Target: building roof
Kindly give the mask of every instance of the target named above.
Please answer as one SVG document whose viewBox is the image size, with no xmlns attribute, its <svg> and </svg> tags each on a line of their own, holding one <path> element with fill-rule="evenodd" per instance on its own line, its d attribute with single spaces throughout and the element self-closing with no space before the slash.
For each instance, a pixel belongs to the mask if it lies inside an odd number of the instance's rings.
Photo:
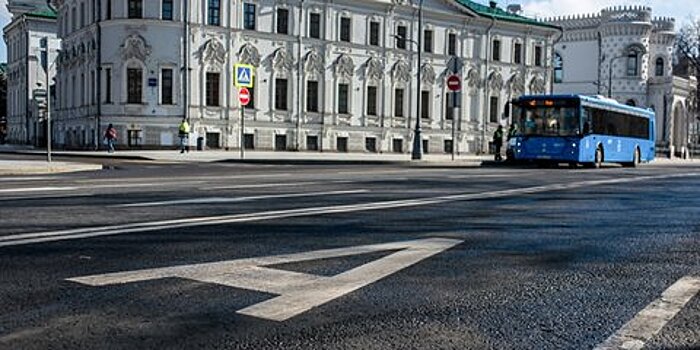
<svg viewBox="0 0 700 350">
<path fill-rule="evenodd" d="M 37 17 L 54 19 L 58 18 L 56 12 L 51 9 L 47 7 L 43 8 L 37 9 L 33 11 L 25 13 L 25 15 L 32 17 Z"/>
<path fill-rule="evenodd" d="M 485 17 L 494 18 L 498 20 L 543 27 L 560 30 L 562 29 L 557 26 L 541 22 L 534 19 L 509 12 L 499 7 L 493 7 L 481 4 L 472 0 L 455 0 L 455 1 L 471 10 L 481 16 Z"/>
</svg>

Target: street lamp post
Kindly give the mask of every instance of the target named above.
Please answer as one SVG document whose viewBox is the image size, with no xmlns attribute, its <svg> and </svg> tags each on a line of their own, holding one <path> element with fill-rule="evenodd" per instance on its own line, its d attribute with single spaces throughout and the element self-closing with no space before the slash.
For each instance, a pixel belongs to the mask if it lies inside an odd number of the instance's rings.
<svg viewBox="0 0 700 350">
<path fill-rule="evenodd" d="M 418 21 L 418 39 L 416 44 L 417 48 L 417 100 L 416 104 L 417 108 L 416 113 L 416 122 L 414 132 L 414 142 L 412 152 L 412 160 L 421 160 L 423 152 L 422 151 L 421 122 L 421 64 L 422 22 L 422 18 L 423 0 L 419 0 Z"/>
<path fill-rule="evenodd" d="M 608 98 L 612 98 L 612 82 L 613 68 L 614 62 L 618 59 L 623 58 L 628 56 L 616 56 L 611 59 L 609 66 L 608 86 Z"/>
</svg>

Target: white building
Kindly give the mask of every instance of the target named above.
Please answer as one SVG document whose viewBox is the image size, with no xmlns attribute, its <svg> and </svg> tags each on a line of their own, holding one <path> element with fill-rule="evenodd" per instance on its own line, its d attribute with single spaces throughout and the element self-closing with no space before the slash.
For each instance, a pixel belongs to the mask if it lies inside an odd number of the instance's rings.
<svg viewBox="0 0 700 350">
<path fill-rule="evenodd" d="M 47 62 L 53 62 L 60 47 L 60 41 L 57 37 L 56 16 L 54 12 L 47 8 L 45 2 L 31 1 L 11 1 L 6 5 L 13 16 L 12 20 L 4 29 L 4 39 L 6 44 L 8 61 L 6 74 L 7 78 L 7 141 L 14 143 L 40 144 L 45 143 L 45 128 L 44 119 L 47 88 L 45 67 Z M 49 84 L 51 84 L 55 73 L 55 67 L 50 67 Z"/>
<path fill-rule="evenodd" d="M 660 147 L 668 147 L 671 154 L 683 154 L 689 141 L 690 119 L 688 107 L 695 104 L 694 97 L 697 84 L 694 78 L 688 79 L 674 76 L 672 68 L 675 39 L 675 21 L 671 18 L 653 18 L 651 8 L 638 6 L 608 8 L 598 14 L 582 15 L 549 19 L 545 22 L 562 27 L 565 35 L 554 46 L 554 92 L 608 95 L 622 103 L 649 108 L 656 112 L 657 142 Z"/>
<path fill-rule="evenodd" d="M 56 0 L 63 50 L 59 60 L 57 142 L 68 147 L 86 147 L 99 142 L 101 132 L 110 122 L 118 129 L 121 147 L 169 147 L 176 144 L 177 126 L 183 116 L 189 118 L 193 129 L 192 142 L 200 138 L 208 148 L 236 149 L 241 143 L 241 109 L 233 83 L 233 64 L 241 62 L 257 67 L 251 103 L 243 109 L 245 117 L 244 144 L 250 149 L 380 152 L 410 152 L 417 109 L 416 56 L 412 42 L 418 35 L 418 5 L 404 0 L 277 1 L 163 0 Z M 424 0 L 421 100 L 423 143 L 428 152 L 444 152 L 452 149 L 451 115 L 446 112 L 447 63 L 453 55 L 461 58 L 464 68 L 459 72 L 464 82 L 457 136 L 459 152 L 477 152 L 484 149 L 494 127 L 504 120 L 506 101 L 523 93 L 543 93 L 549 90 L 552 44 L 560 32 L 558 28 L 503 11 L 495 6 L 484 6 L 468 0 Z"/>
</svg>

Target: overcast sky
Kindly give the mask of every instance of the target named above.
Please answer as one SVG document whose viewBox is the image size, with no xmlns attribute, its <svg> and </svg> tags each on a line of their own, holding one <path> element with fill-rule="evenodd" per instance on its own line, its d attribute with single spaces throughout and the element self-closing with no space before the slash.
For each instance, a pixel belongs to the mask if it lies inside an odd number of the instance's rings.
<svg viewBox="0 0 700 350">
<path fill-rule="evenodd" d="M 700 5 L 699 0 L 524 0 L 520 1 L 512 0 L 499 0 L 499 5 L 503 7 L 511 3 L 518 3 L 522 5 L 526 15 L 530 16 L 545 17 L 574 14 L 595 13 L 608 6 L 629 5 L 644 5 L 652 8 L 654 16 L 663 16 L 676 18 L 677 26 L 688 21 L 692 17 L 696 18 L 700 16 Z M 4 27 L 9 22 L 11 17 L 6 8 L 7 0 L 0 0 L 0 26 Z M 6 47 L 5 49 L 4 39 L 0 45 L 0 62 L 6 62 Z M 483 3 L 487 3 L 487 0 L 476 0 Z"/>
</svg>

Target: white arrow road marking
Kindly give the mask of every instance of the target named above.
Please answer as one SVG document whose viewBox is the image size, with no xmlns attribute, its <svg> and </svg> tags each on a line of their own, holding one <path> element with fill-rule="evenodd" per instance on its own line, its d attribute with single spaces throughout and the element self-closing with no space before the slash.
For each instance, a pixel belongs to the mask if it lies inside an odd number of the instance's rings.
<svg viewBox="0 0 700 350">
<path fill-rule="evenodd" d="M 103 286 L 177 277 L 187 279 L 280 295 L 237 311 L 241 314 L 276 321 L 284 321 L 370 284 L 459 244 L 462 240 L 439 238 L 430 238 L 401 242 L 359 246 L 315 251 L 293 254 L 241 259 L 209 263 L 168 267 L 79 277 L 67 279 L 71 281 L 92 286 Z M 275 269 L 266 266 L 289 263 L 350 256 L 391 250 L 399 250 L 389 255 L 331 277 Z"/>
<path fill-rule="evenodd" d="M 628 322 L 620 329 L 603 343 L 596 347 L 594 350 L 641 350 L 650 339 L 660 331 L 670 320 L 674 318 L 691 299 L 700 292 L 700 277 L 685 276 L 675 283 L 662 293 L 661 297 L 655 300 Z"/>
<path fill-rule="evenodd" d="M 360 189 L 356 190 L 348 190 L 332 191 L 318 192 L 296 193 L 269 195 L 264 195 L 237 197 L 216 197 L 194 198 L 188 199 L 153 202 L 132 203 L 115 205 L 115 207 L 142 207 L 163 206 L 189 204 L 207 204 L 230 203 L 234 203 L 268 199 L 291 198 L 325 196 L 349 194 L 356 194 L 369 192 L 365 189 Z"/>
<path fill-rule="evenodd" d="M 467 193 L 400 200 L 392 200 L 345 205 L 338 205 L 277 210 L 251 213 L 177 219 L 80 228 L 53 231 L 25 233 L 5 236 L 0 236 L 0 247 L 23 245 L 43 242 L 47 242 L 141 232 L 190 227 L 270 220 L 297 217 L 304 217 L 320 215 L 403 208 L 441 204 L 453 202 L 507 197 L 517 195 L 523 195 L 555 191 L 568 190 L 603 185 L 608 185 L 653 180 L 699 176 L 700 172 L 676 174 L 595 180 L 527 187 L 477 193 Z"/>
</svg>

